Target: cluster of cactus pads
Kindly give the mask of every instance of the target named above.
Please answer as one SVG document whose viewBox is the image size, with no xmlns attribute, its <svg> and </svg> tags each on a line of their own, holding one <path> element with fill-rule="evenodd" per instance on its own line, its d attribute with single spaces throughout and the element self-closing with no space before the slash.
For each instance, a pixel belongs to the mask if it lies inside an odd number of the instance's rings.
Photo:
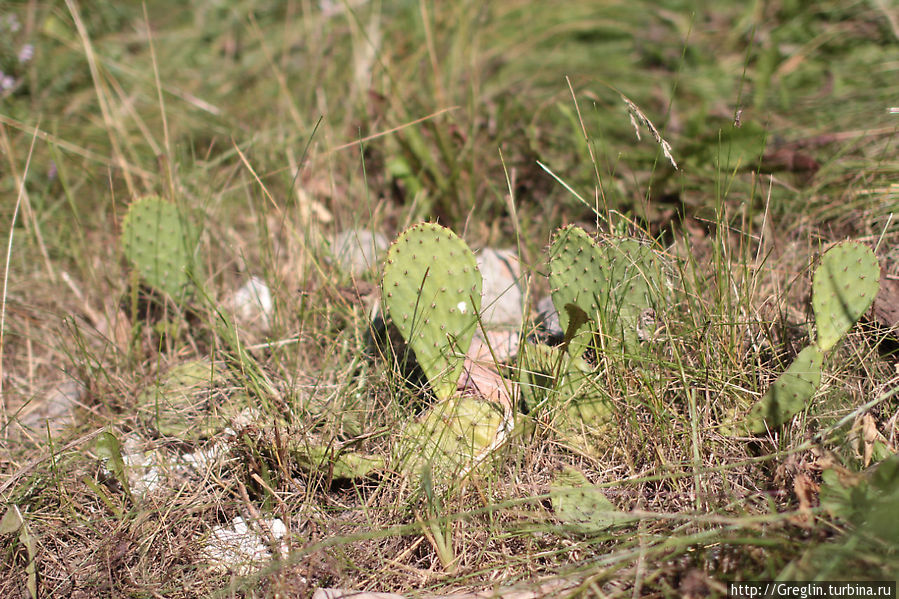
<svg viewBox="0 0 899 599">
<path fill-rule="evenodd" d="M 454 397 L 468 350 L 477 327 L 481 304 L 482 279 L 474 255 L 465 242 L 448 229 L 431 223 L 413 225 L 402 233 L 388 249 L 382 283 L 382 299 L 390 316 L 425 375 L 433 392 L 440 402 L 416 421 L 409 424 L 401 437 L 399 450 L 408 469 L 417 474 L 427 471 L 444 482 L 463 476 L 487 457 L 504 423 L 504 417 L 487 403 L 464 397 Z"/>
<path fill-rule="evenodd" d="M 616 238 L 597 243 L 580 227 L 564 227 L 554 238 L 550 256 L 552 299 L 560 314 L 563 330 L 573 324 L 564 350 L 556 350 L 543 346 L 530 346 L 522 358 L 519 378 L 526 401 L 536 407 L 549 398 L 548 389 L 565 390 L 569 403 L 560 413 L 560 428 L 575 430 L 604 431 L 612 417 L 605 398 L 597 388 L 589 366 L 580 357 L 588 347 L 613 349 L 630 354 L 639 349 L 639 322 L 644 313 L 655 308 L 666 287 L 662 258 L 651 248 L 634 240 Z M 401 233 L 388 250 L 382 283 L 382 299 L 391 318 L 421 368 L 438 400 L 453 399 L 471 340 L 478 324 L 482 283 L 475 257 L 465 243 L 449 230 L 435 224 L 416 224 Z M 457 409 L 471 401 L 453 400 L 433 410 L 442 410 L 436 421 L 430 413 L 419 426 L 408 430 L 426 441 L 420 453 L 465 456 L 454 468 L 464 468 L 492 443 L 488 440 L 501 426 L 488 417 L 490 434 L 481 431 L 484 415 L 470 409 Z M 570 314 L 577 315 L 572 324 Z"/>
<path fill-rule="evenodd" d="M 553 303 L 559 315 L 562 329 L 567 330 L 569 323 L 569 304 L 574 304 L 588 316 L 588 324 L 570 340 L 568 350 L 571 356 L 579 356 L 589 347 L 599 350 L 622 350 L 629 355 L 637 351 L 641 339 L 640 324 L 645 314 L 652 314 L 664 295 L 666 287 L 662 258 L 656 251 L 634 239 L 624 238 L 611 238 L 598 243 L 578 226 L 566 226 L 557 231 L 550 249 L 550 282 Z"/>
<path fill-rule="evenodd" d="M 635 356 L 644 351 L 648 338 L 641 326 L 670 300 L 669 269 L 665 256 L 649 245 L 630 238 L 612 237 L 595 239 L 578 226 L 561 227 L 553 237 L 549 255 L 551 293 L 566 340 L 559 349 L 526 343 L 519 357 L 517 385 L 527 409 L 537 410 L 559 394 L 567 402 L 557 414 L 556 427 L 605 435 L 613 421 L 608 397 L 582 357 L 589 348 L 598 356 Z M 388 250 L 382 285 L 384 304 L 439 400 L 447 400 L 408 430 L 420 438 L 418 457 L 454 457 L 452 465 L 458 472 L 489 447 L 502 419 L 485 406 L 477 409 L 457 396 L 457 385 L 471 340 L 478 325 L 482 283 L 475 257 L 466 244 L 448 229 L 427 223 L 414 225 L 402 233 Z M 817 340 L 803 350 L 741 422 L 741 431 L 759 435 L 786 422 L 805 407 L 821 384 L 823 359 L 870 307 L 879 289 L 880 268 L 874 253 L 861 243 L 847 242 L 836 245 L 824 254 L 813 280 L 813 304 L 817 328 Z"/>
<path fill-rule="evenodd" d="M 121 244 L 124 255 L 146 285 L 175 299 L 183 297 L 189 287 L 191 273 L 194 266 L 194 254 L 198 241 L 198 232 L 176 205 L 153 195 L 136 200 L 132 203 L 122 223 Z"/>
<path fill-rule="evenodd" d="M 872 250 L 859 242 L 844 242 L 833 247 L 824 254 L 813 278 L 812 301 L 817 331 L 816 341 L 801 351 L 787 369 L 770 387 L 764 396 L 750 411 L 743 424 L 747 433 L 762 434 L 785 423 L 802 410 L 813 397 L 821 383 L 823 358 L 871 306 L 879 290 L 880 266 Z"/>
</svg>

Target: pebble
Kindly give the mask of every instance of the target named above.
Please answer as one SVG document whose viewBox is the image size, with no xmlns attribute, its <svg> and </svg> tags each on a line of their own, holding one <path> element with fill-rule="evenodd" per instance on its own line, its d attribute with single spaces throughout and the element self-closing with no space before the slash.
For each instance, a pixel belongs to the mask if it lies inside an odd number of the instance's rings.
<svg viewBox="0 0 899 599">
<path fill-rule="evenodd" d="M 376 266 L 378 261 L 389 245 L 389 241 L 383 234 L 363 229 L 349 229 L 341 232 L 334 236 L 331 246 L 331 251 L 334 262 L 340 269 L 354 276 L 360 276 Z"/>
<path fill-rule="evenodd" d="M 46 434 L 49 429 L 51 435 L 57 435 L 74 422 L 73 410 L 83 398 L 85 391 L 84 387 L 81 383 L 74 381 L 65 381 L 58 384 L 43 401 L 26 407 L 20 420 L 21 426 L 28 429 L 37 434 Z"/>
<path fill-rule="evenodd" d="M 215 570 L 224 572 L 231 571 L 241 576 L 246 576 L 255 572 L 273 557 L 270 539 L 275 541 L 275 549 L 282 558 L 287 554 L 287 546 L 284 538 L 287 532 L 287 528 L 281 519 L 261 519 L 254 521 L 246 521 L 239 516 L 233 519 L 230 525 L 224 525 L 214 528 L 208 537 L 208 542 L 203 551 L 203 556 Z"/>
<path fill-rule="evenodd" d="M 266 329 L 270 328 L 273 308 L 273 303 L 270 290 L 264 279 L 254 276 L 237 290 L 228 302 L 238 320 L 243 324 L 260 324 Z"/>
</svg>

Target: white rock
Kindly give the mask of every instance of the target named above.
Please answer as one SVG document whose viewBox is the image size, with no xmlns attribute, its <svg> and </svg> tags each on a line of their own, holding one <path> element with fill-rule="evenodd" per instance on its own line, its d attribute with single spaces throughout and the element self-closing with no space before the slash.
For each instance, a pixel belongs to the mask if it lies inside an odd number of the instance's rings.
<svg viewBox="0 0 899 599">
<path fill-rule="evenodd" d="M 516 253 L 511 250 L 500 250 L 486 248 L 477 253 L 477 263 L 483 279 L 481 313 L 483 323 L 486 328 L 506 328 L 518 330 L 521 326 L 523 317 L 523 297 L 519 263 Z"/>
<path fill-rule="evenodd" d="M 342 270 L 358 277 L 377 265 L 380 257 L 387 248 L 389 243 L 386 237 L 380 233 L 361 229 L 349 229 L 341 232 L 334 236 L 331 247 L 331 251 L 335 264 Z"/>
<path fill-rule="evenodd" d="M 283 558 L 288 550 L 283 540 L 288 530 L 281 519 L 265 519 L 249 524 L 240 517 L 235 517 L 230 526 L 222 526 L 214 528 L 203 551 L 203 556 L 216 571 L 232 571 L 241 576 L 246 576 L 256 571 L 262 564 L 272 558 L 269 537 L 280 542 L 276 548 Z"/>
<path fill-rule="evenodd" d="M 57 435 L 66 427 L 73 423 L 73 409 L 82 400 L 84 393 L 84 387 L 76 381 L 66 381 L 60 383 L 42 400 L 35 400 L 24 407 L 20 419 L 21 425 L 37 434 L 43 435 L 47 433 L 48 427 L 51 435 Z"/>
<path fill-rule="evenodd" d="M 226 458 L 229 454 L 229 446 L 221 442 L 217 442 L 209 447 L 196 450 L 198 451 L 186 453 L 181 455 L 180 460 L 184 467 L 189 470 L 201 475 L 205 475 L 208 470 L 214 467 Z"/>
<path fill-rule="evenodd" d="M 242 324 L 260 324 L 267 329 L 271 326 L 273 303 L 270 290 L 264 279 L 254 276 L 237 290 L 228 302 L 236 317 Z"/>
<path fill-rule="evenodd" d="M 142 442 L 136 438 L 129 436 L 125 441 L 122 447 L 122 459 L 124 463 L 130 489 L 135 495 L 142 497 L 157 490 L 164 482 L 165 476 L 159 464 L 159 457 L 155 451 L 143 451 Z"/>
</svg>

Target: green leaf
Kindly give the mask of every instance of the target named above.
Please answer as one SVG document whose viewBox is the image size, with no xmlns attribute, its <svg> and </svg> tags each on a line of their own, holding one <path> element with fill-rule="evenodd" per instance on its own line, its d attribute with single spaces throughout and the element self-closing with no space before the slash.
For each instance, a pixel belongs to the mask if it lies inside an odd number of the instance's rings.
<svg viewBox="0 0 899 599">
<path fill-rule="evenodd" d="M 25 547 L 28 558 L 26 566 L 27 581 L 26 585 L 31 597 L 34 599 L 38 598 L 37 587 L 37 564 L 36 560 L 37 550 L 36 542 L 18 506 L 12 505 L 7 510 L 0 522 L 0 534 L 10 534 L 18 532 L 18 538 L 20 543 Z"/>
<path fill-rule="evenodd" d="M 94 448 L 96 453 L 102 458 L 106 459 L 108 467 L 116 479 L 122 486 L 129 498 L 132 499 L 132 497 L 122 454 L 122 447 L 120 442 L 116 436 L 106 430 L 97 437 Z"/>
</svg>

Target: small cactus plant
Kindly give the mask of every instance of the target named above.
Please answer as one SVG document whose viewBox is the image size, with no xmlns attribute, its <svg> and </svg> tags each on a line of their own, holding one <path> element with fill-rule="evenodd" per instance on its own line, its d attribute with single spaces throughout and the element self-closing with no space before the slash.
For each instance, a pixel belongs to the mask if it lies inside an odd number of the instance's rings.
<svg viewBox="0 0 899 599">
<path fill-rule="evenodd" d="M 855 242 L 845 242 L 831 248 L 823 256 L 820 265 L 814 274 L 812 300 L 817 328 L 817 345 L 823 351 L 829 351 L 871 306 L 879 290 L 880 270 L 878 261 L 872 250 L 863 244 Z"/>
<path fill-rule="evenodd" d="M 553 302 L 559 315 L 561 328 L 566 331 L 569 318 L 565 305 L 571 303 L 584 311 L 593 322 L 573 338 L 569 345 L 569 353 L 576 358 L 594 341 L 596 331 L 601 331 L 612 346 L 622 348 L 629 353 L 634 353 L 640 340 L 639 327 L 645 313 L 654 310 L 665 287 L 663 263 L 659 255 L 650 247 L 632 239 L 620 238 L 610 239 L 597 244 L 582 228 L 570 225 L 558 230 L 550 248 L 550 282 Z"/>
<path fill-rule="evenodd" d="M 762 434 L 767 430 L 784 424 L 802 409 L 815 394 L 821 382 L 821 369 L 825 353 L 831 350 L 871 306 L 879 290 L 880 268 L 877 258 L 871 249 L 857 242 L 844 242 L 833 247 L 825 253 L 813 277 L 812 300 L 817 328 L 817 342 L 802 350 L 787 369 L 771 386 L 764 396 L 752 408 L 742 426 L 749 433 Z"/>
<path fill-rule="evenodd" d="M 475 331 L 480 308 L 482 283 L 474 255 L 465 243 L 450 230 L 435 224 L 424 223 L 413 226 L 401 233 L 388 250 L 382 283 L 382 297 L 392 321 L 408 344 L 438 399 L 448 398 L 455 392 L 467 350 Z"/>
<path fill-rule="evenodd" d="M 164 201 L 154 195 L 137 200 L 131 204 L 122 224 L 121 243 L 124 254 L 133 267 L 147 285 L 176 299 L 183 297 L 187 290 L 194 263 L 194 254 L 198 237 L 196 231 L 174 204 Z"/>
<path fill-rule="evenodd" d="M 580 227 L 569 225 L 557 230 L 550 248 L 550 273 L 549 278 L 552 300 L 558 313 L 562 331 L 566 331 L 569 323 L 569 313 L 564 307 L 568 304 L 573 304 L 582 310 L 591 320 L 596 318 L 607 287 L 607 273 L 609 266 L 588 234 Z M 572 357 L 579 357 L 592 342 L 596 325 L 590 325 L 581 329 L 569 342 L 568 351 Z"/>
</svg>

